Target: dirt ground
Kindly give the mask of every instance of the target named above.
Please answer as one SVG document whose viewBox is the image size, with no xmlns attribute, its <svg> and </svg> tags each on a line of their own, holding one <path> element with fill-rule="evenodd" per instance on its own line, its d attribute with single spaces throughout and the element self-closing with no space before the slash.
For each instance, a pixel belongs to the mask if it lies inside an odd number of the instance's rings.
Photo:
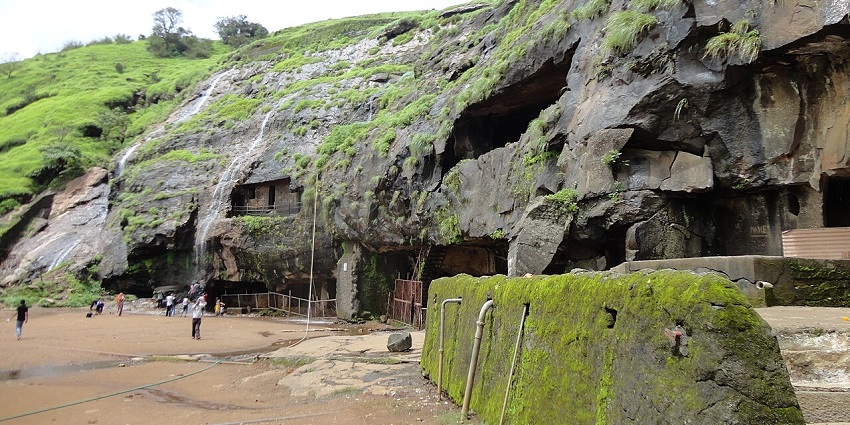
<svg viewBox="0 0 850 425">
<path fill-rule="evenodd" d="M 0 421 L 15 424 L 137 424 L 164 423 L 233 425 L 246 423 L 337 425 L 363 423 L 398 424 L 454 424 L 460 419 L 459 408 L 447 400 L 437 400 L 435 386 L 421 377 L 418 364 L 425 333 L 413 332 L 413 350 L 398 355 L 386 352 L 386 339 L 394 330 L 378 322 L 355 326 L 313 321 L 310 326 L 309 339 L 293 345 L 305 336 L 305 322 L 278 318 L 206 316 L 202 321 L 202 340 L 192 340 L 190 317 L 167 317 L 139 301 L 118 318 L 112 305 L 100 316 L 85 318 L 86 309 L 53 309 L 33 308 L 21 340 L 15 340 L 12 310 L 3 310 L 4 318 L 0 318 Z M 777 333 L 804 331 L 808 329 L 847 332 L 850 324 L 842 318 L 850 314 L 850 310 L 797 307 L 775 307 L 757 310 Z M 814 390 L 798 387 L 798 398 L 810 423 L 850 425 L 850 393 L 845 389 Z"/>
<path fill-rule="evenodd" d="M 377 322 L 356 326 L 311 322 L 309 339 L 289 348 L 305 334 L 305 324 L 276 318 L 219 317 L 207 316 L 202 321 L 200 340 L 191 339 L 191 318 L 172 317 L 132 308 L 119 318 L 107 308 L 103 315 L 85 318 L 86 309 L 45 309 L 34 307 L 20 341 L 15 339 L 13 320 L 0 319 L 0 420 L 13 424 L 148 424 L 152 423 L 219 424 L 261 423 L 266 424 L 446 424 L 458 422 L 460 409 L 451 402 L 437 400 L 435 387 L 420 376 L 418 360 L 424 334 L 413 332 L 414 349 L 395 357 L 386 351 L 386 341 L 392 330 Z M 3 310 L 6 318 L 13 316 L 13 310 Z"/>
</svg>

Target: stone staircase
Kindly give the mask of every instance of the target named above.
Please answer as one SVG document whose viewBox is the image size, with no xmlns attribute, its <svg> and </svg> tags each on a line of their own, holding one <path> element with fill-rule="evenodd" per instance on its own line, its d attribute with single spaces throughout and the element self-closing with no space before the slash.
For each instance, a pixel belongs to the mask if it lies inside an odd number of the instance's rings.
<svg viewBox="0 0 850 425">
<path fill-rule="evenodd" d="M 836 308 L 793 307 L 771 307 L 757 309 L 760 315 L 771 325 L 777 338 L 779 346 L 807 424 L 812 425 L 850 425 L 850 322 L 843 319 L 850 314 L 850 309 Z"/>
</svg>

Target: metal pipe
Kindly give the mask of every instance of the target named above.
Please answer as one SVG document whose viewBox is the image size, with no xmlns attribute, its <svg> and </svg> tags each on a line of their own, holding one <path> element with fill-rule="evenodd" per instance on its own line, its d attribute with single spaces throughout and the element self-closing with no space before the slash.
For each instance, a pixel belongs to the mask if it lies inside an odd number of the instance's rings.
<svg viewBox="0 0 850 425">
<path fill-rule="evenodd" d="M 525 304 L 518 332 L 515 348 L 512 362 L 508 378 L 507 385 L 503 402 L 499 424 L 500 425 L 504 424 L 504 418 L 513 376 L 518 355 L 520 346 L 521 338 L 524 329 L 524 325 L 528 310 L 528 304 Z"/>
<path fill-rule="evenodd" d="M 461 414 L 461 422 L 468 418 L 467 417 L 476 367 L 485 321 L 486 312 L 493 306 L 493 300 L 491 299 L 484 303 L 480 311 L 478 320 L 476 323 L 477 326 L 473 345 L 472 352 L 464 397 Z"/>
<path fill-rule="evenodd" d="M 455 302 L 459 304 L 462 302 L 462 298 L 451 298 L 443 300 L 441 304 L 439 332 L 439 351 L 437 388 L 438 400 L 442 400 L 442 379 L 444 348 L 444 340 L 445 308 L 446 304 L 450 302 Z"/>
</svg>

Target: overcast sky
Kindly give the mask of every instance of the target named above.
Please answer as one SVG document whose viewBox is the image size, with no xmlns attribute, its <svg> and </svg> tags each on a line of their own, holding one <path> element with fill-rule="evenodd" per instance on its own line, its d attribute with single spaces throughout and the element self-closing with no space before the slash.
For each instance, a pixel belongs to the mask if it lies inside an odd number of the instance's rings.
<svg viewBox="0 0 850 425">
<path fill-rule="evenodd" d="M 57 52 L 66 42 L 74 40 L 86 43 L 92 40 L 121 33 L 137 38 L 139 34 L 151 34 L 153 12 L 166 7 L 175 7 L 183 12 L 183 27 L 191 30 L 195 35 L 206 38 L 217 38 L 213 26 L 219 17 L 245 15 L 249 21 L 259 23 L 272 31 L 315 21 L 381 12 L 438 9 L 467 2 L 469 0 L 282 0 L 272 1 L 250 0 L 128 0 L 0 0 L 0 57 L 7 54 L 18 53 L 20 60 L 41 53 Z"/>
</svg>

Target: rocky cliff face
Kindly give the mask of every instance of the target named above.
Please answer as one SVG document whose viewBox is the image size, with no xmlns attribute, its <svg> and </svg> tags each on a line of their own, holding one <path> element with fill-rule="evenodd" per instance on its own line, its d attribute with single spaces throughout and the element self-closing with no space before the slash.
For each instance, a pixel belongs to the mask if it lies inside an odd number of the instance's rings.
<svg viewBox="0 0 850 425">
<path fill-rule="evenodd" d="M 801 227 L 846 226 L 850 195 L 850 83 L 847 1 L 595 1 L 583 2 L 514 0 L 425 14 L 419 19 L 364 18 L 320 24 L 305 36 L 284 32 L 236 52 L 168 121 L 126 150 L 111 180 L 100 269 L 106 284 L 122 289 L 150 287 L 152 282 L 203 279 L 218 288 L 294 290 L 306 294 L 311 269 L 327 294 L 382 292 L 387 278 L 421 275 L 423 280 L 463 272 L 475 275 L 561 273 L 575 267 L 605 269 L 626 260 L 714 255 L 781 254 L 781 231 Z M 384 302 L 355 297 L 341 309 L 344 316 L 363 308 L 381 311 Z M 27 281 L 37 270 L 8 264 L 7 281 Z M 71 249 L 83 265 L 89 253 Z M 313 256 L 314 205 L 318 234 Z"/>
</svg>

